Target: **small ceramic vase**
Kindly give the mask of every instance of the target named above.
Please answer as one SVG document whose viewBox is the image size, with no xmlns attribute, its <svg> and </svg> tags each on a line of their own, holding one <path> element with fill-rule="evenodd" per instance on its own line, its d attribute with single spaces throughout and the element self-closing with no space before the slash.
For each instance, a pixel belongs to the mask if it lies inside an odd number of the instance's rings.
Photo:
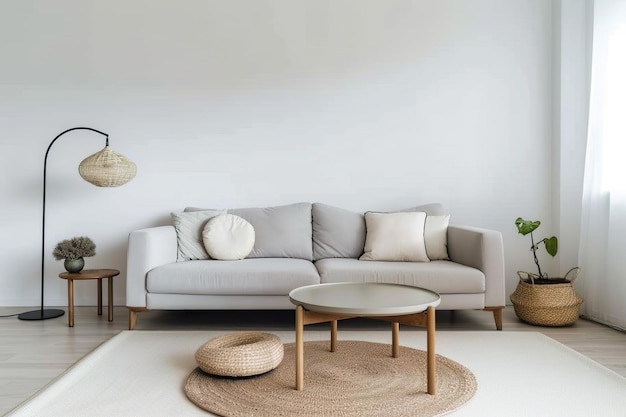
<svg viewBox="0 0 626 417">
<path fill-rule="evenodd" d="M 81 258 L 75 259 L 65 259 L 64 264 L 65 269 L 69 272 L 72 273 L 77 273 L 81 271 L 84 267 L 84 260 L 81 256 Z"/>
</svg>

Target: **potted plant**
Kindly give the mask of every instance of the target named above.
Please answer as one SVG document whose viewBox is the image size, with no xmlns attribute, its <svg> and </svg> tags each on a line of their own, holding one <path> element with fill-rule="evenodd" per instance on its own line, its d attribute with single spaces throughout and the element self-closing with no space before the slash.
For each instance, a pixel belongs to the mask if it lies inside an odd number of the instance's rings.
<svg viewBox="0 0 626 417">
<path fill-rule="evenodd" d="M 510 298 L 518 317 L 522 320 L 532 324 L 547 326 L 562 326 L 572 324 L 578 319 L 580 306 L 582 299 L 576 294 L 572 284 L 580 271 L 579 267 L 571 268 L 564 277 L 552 278 L 541 269 L 537 252 L 542 244 L 553 258 L 558 252 L 558 240 L 556 236 L 542 239 L 536 243 L 533 233 L 540 227 L 541 222 L 528 220 L 518 217 L 515 222 L 518 232 L 523 235 L 530 235 L 533 259 L 537 267 L 537 274 L 518 270 L 519 281 L 516 289 Z"/>
<path fill-rule="evenodd" d="M 519 217 L 514 221 L 519 234 L 526 235 L 530 234 L 531 242 L 531 250 L 533 254 L 534 261 L 537 267 L 538 273 L 537 275 L 528 273 L 527 279 L 534 280 L 534 283 L 539 284 L 550 284 L 560 282 L 565 282 L 563 278 L 551 279 L 549 278 L 548 274 L 542 271 L 537 254 L 540 244 L 544 244 L 546 250 L 552 257 L 556 256 L 558 249 L 558 240 L 556 236 L 545 238 L 536 243 L 534 239 L 533 232 L 541 225 L 541 221 L 536 221 L 526 220 Z"/>
<path fill-rule="evenodd" d="M 90 257 L 96 254 L 95 250 L 96 246 L 92 240 L 88 237 L 80 236 L 58 242 L 53 251 L 53 255 L 56 260 L 64 259 L 64 266 L 67 271 L 71 273 L 78 273 L 84 268 L 84 257 Z"/>
</svg>

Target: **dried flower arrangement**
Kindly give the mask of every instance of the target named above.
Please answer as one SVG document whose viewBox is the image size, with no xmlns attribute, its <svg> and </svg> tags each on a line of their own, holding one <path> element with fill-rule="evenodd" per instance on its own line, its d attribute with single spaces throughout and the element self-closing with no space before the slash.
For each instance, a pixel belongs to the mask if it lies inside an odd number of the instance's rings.
<svg viewBox="0 0 626 417">
<path fill-rule="evenodd" d="M 95 250 L 96 246 L 90 238 L 81 236 L 82 237 L 74 237 L 68 240 L 64 240 L 58 243 L 53 251 L 53 255 L 57 261 L 58 260 L 66 259 L 71 260 L 78 259 L 84 257 L 90 257 L 96 254 Z"/>
</svg>

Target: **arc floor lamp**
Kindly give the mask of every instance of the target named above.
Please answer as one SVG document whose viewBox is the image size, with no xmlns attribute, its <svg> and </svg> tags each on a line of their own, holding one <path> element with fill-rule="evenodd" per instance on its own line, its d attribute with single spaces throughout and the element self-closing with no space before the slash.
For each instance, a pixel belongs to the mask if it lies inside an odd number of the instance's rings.
<svg viewBox="0 0 626 417">
<path fill-rule="evenodd" d="M 46 175 L 48 154 L 54 143 L 65 134 L 77 130 L 86 130 L 105 136 L 106 140 L 104 149 L 88 157 L 81 162 L 78 169 L 81 177 L 87 181 L 99 187 L 116 187 L 125 184 L 134 178 L 136 174 L 136 165 L 125 157 L 109 148 L 109 139 L 108 134 L 89 127 L 75 127 L 62 132 L 54 138 L 47 148 L 44 159 L 43 178 L 43 196 L 41 272 L 41 304 L 40 309 L 19 314 L 18 318 L 22 320 L 43 320 L 62 316 L 66 311 L 57 309 L 44 309 L 44 277 L 45 243 L 46 197 Z"/>
</svg>

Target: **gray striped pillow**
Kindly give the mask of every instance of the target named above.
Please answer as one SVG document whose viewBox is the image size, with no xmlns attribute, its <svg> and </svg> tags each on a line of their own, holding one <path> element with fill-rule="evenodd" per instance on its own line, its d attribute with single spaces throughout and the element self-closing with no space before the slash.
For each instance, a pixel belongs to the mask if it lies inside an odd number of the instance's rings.
<svg viewBox="0 0 626 417">
<path fill-rule="evenodd" d="M 178 248 L 177 257 L 178 262 L 182 261 L 203 259 L 205 260 L 210 258 L 204 247 L 202 236 L 203 229 L 209 219 L 225 213 L 225 211 L 219 210 L 202 210 L 204 211 L 182 212 L 172 212 L 171 215 L 173 225 L 176 231 Z"/>
</svg>

